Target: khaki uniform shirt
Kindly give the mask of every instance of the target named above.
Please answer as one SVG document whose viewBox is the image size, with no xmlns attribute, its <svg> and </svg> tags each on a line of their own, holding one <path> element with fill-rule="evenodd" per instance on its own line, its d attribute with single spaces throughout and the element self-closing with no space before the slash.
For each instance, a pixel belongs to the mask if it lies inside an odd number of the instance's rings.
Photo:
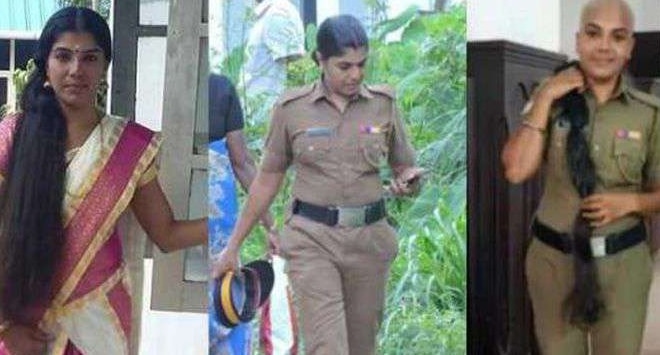
<svg viewBox="0 0 660 355">
<path fill-rule="evenodd" d="M 596 192 L 627 192 L 638 193 L 643 191 L 651 185 L 660 183 L 660 99 L 632 88 L 623 79 L 610 100 L 598 106 L 594 97 L 590 91 L 585 93 L 590 115 L 588 125 L 585 129 L 597 175 Z M 569 232 L 579 210 L 580 198 L 571 180 L 566 160 L 566 139 L 571 125 L 555 114 L 549 125 L 549 135 L 546 142 L 546 164 L 544 192 L 537 213 L 538 219 L 558 231 Z M 594 234 L 605 234 L 625 230 L 633 226 L 642 219 L 638 216 L 627 216 L 594 231 Z"/>
<path fill-rule="evenodd" d="M 414 166 L 414 152 L 406 137 L 404 127 L 397 110 L 393 90 L 384 86 L 362 86 L 356 98 L 350 101 L 342 114 L 330 101 L 324 85 L 320 81 L 312 85 L 291 90 L 283 94 L 274 107 L 262 165 L 263 170 L 269 172 L 284 172 L 292 163 L 295 168 L 295 181 L 293 187 L 293 196 L 303 201 L 326 206 L 356 206 L 376 201 L 382 197 L 383 191 L 378 169 L 385 160 L 392 166 Z"/>
</svg>

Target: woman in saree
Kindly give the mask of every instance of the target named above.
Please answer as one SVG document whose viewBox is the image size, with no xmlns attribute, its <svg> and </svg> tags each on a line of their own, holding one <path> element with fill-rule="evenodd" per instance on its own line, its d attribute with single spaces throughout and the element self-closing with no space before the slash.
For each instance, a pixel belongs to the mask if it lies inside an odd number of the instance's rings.
<svg viewBox="0 0 660 355">
<path fill-rule="evenodd" d="M 111 60 L 111 36 L 105 20 L 92 10 L 79 7 L 66 7 L 54 14 L 47 22 L 40 36 L 35 60 L 36 68 L 30 77 L 20 101 L 20 112 L 0 121 L 0 174 L 2 182 L 0 196 L 0 354 L 128 354 L 131 317 L 131 302 L 127 270 L 122 258 L 121 239 L 116 230 L 117 219 L 129 205 L 149 237 L 162 251 L 166 252 L 204 243 L 207 238 L 206 220 L 176 221 L 156 177 L 155 157 L 160 145 L 160 137 L 146 128 L 120 118 L 107 115 L 96 109 L 96 92 Z"/>
</svg>

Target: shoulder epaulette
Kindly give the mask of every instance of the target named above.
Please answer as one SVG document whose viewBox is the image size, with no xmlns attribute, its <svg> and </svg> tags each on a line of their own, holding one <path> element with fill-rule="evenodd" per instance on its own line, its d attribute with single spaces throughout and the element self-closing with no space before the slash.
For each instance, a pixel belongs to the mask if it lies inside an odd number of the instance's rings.
<svg viewBox="0 0 660 355">
<path fill-rule="evenodd" d="M 627 91 L 633 98 L 647 105 L 651 106 L 656 109 L 660 109 L 660 97 L 642 91 L 635 89 L 631 88 Z"/>
<path fill-rule="evenodd" d="M 276 103 L 277 106 L 281 106 L 285 105 L 290 102 L 300 98 L 306 96 L 312 92 L 314 88 L 314 85 L 306 85 L 308 86 L 299 87 L 286 90 L 278 99 Z"/>
<path fill-rule="evenodd" d="M 385 84 L 377 84 L 375 85 L 368 85 L 366 86 L 369 91 L 376 94 L 380 94 L 388 97 L 392 99 L 395 99 L 396 95 L 395 89 L 389 85 Z"/>
</svg>

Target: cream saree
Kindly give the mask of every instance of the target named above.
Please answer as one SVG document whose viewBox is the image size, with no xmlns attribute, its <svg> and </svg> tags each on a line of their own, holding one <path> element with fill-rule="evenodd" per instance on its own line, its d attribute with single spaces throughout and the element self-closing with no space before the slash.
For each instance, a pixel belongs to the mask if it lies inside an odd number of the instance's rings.
<svg viewBox="0 0 660 355">
<path fill-rule="evenodd" d="M 131 295 L 126 265 L 122 257 L 121 239 L 116 229 L 116 222 L 130 202 L 137 187 L 155 177 L 155 169 L 152 164 L 160 145 L 160 137 L 155 133 L 141 126 L 116 117 L 105 116 L 80 148 L 67 154 L 66 190 L 63 217 L 66 237 L 63 258 L 54 277 L 55 298 L 43 305 L 36 305 L 27 314 L 29 321 L 55 336 L 55 340 L 49 345 L 49 354 L 128 354 L 131 328 Z M 4 174 L 6 170 L 16 118 L 9 117 L 0 122 L 0 173 Z M 0 342 L 0 355 L 8 353 Z"/>
</svg>

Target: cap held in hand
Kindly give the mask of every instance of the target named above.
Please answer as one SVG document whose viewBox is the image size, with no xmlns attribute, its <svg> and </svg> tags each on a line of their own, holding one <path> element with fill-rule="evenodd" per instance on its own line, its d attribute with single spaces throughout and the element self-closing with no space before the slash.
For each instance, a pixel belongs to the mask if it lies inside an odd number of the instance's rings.
<svg viewBox="0 0 660 355">
<path fill-rule="evenodd" d="M 272 289 L 274 281 L 274 273 L 270 263 L 263 260 L 258 260 L 247 264 L 236 271 L 228 271 L 216 280 L 215 287 L 213 294 L 213 301 L 215 309 L 221 324 L 229 328 L 234 327 L 240 323 L 248 322 L 253 319 L 257 310 L 268 298 Z"/>
</svg>

